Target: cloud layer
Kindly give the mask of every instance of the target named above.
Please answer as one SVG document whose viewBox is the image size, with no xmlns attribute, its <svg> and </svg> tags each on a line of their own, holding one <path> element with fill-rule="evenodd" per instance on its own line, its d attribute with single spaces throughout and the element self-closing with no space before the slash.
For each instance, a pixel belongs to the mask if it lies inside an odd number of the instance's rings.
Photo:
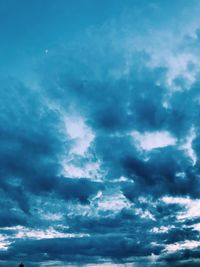
<svg viewBox="0 0 200 267">
<path fill-rule="evenodd" d="M 112 1 L 108 4 L 88 1 L 83 4 L 61 1 L 56 5 L 53 0 L 46 3 L 32 3 L 32 11 L 22 0 L 14 13 L 14 5 L 9 1 L 1 4 L 0 9 L 13 14 L 11 23 L 4 16 L 2 20 L 8 24 L 4 33 L 6 40 L 0 45 L 6 51 L 10 39 L 15 40 L 14 53 L 16 60 L 12 66 L 9 56 L 2 60 L 0 80 L 0 160 L 1 168 L 0 191 L 0 266 L 17 265 L 22 261 L 28 266 L 40 267 L 51 266 L 131 266 L 198 266 L 200 251 L 200 195 L 199 164 L 200 144 L 199 128 L 200 102 L 199 27 L 197 17 L 199 6 L 198 1 L 176 1 L 172 3 L 157 1 Z M 30 24 L 27 28 L 22 25 L 27 18 Z M 45 11 L 44 17 L 39 14 Z M 18 39 L 20 35 L 25 38 Z"/>
</svg>

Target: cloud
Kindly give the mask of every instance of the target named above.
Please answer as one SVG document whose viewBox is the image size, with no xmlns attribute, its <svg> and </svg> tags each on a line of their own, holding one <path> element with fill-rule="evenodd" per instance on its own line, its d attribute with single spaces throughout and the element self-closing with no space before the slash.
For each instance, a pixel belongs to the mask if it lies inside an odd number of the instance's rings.
<svg viewBox="0 0 200 267">
<path fill-rule="evenodd" d="M 195 0 L 188 5 L 187 1 L 177 1 L 172 4 L 156 1 L 126 1 L 122 4 L 119 0 L 112 4 L 83 2 L 85 7 L 62 2 L 56 7 L 51 0 L 46 9 L 44 17 L 52 17 L 52 9 L 58 8 L 58 12 L 55 27 L 48 21 L 48 29 L 42 24 L 46 31 L 37 31 L 38 23 L 33 23 L 31 48 L 16 42 L 16 51 L 29 51 L 34 63 L 25 56 L 24 61 L 31 61 L 29 68 L 15 60 L 19 69 L 10 66 L 10 76 L 6 78 L 1 75 L 0 102 L 0 191 L 0 203 L 2 207 L 0 218 L 0 239 L 3 243 L 0 247 L 0 265 L 18 264 L 19 261 L 24 261 L 31 266 L 56 266 L 97 264 L 134 264 L 134 266 L 166 266 L 170 263 L 174 266 L 195 266 L 198 261 L 199 237 L 199 201 L 200 197 L 199 168 L 199 33 L 195 19 L 191 21 L 191 14 L 198 14 L 199 5 Z M 107 12 L 108 5 L 113 7 L 113 20 Z M 40 4 L 33 4 L 33 10 L 42 10 Z M 98 11 L 100 17 L 96 18 L 97 13 L 89 12 L 87 8 Z M 65 36 L 63 26 L 67 26 Z M 44 20 L 39 17 L 40 24 Z M 87 26 L 81 25 L 82 20 Z M 75 26 L 68 26 L 69 22 Z M 8 33 L 13 31 L 9 28 Z"/>
<path fill-rule="evenodd" d="M 142 149 L 146 150 L 150 150 L 156 148 L 163 147 L 176 144 L 176 141 L 169 133 L 165 132 L 152 132 L 143 134 L 143 135 L 138 132 L 133 132 L 132 135 L 133 137 Z"/>
</svg>

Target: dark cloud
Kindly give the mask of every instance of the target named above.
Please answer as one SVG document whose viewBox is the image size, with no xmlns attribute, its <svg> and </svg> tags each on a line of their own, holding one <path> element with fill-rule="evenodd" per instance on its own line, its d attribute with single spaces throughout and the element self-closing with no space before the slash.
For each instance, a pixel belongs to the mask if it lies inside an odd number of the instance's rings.
<svg viewBox="0 0 200 267">
<path fill-rule="evenodd" d="M 57 182 L 57 184 L 54 189 L 57 194 L 67 200 L 72 199 L 77 199 L 81 202 L 86 204 L 88 201 L 90 196 L 94 196 L 99 190 L 103 190 L 104 186 L 100 183 L 96 182 L 93 182 L 88 179 L 83 178 L 81 179 L 60 178 L 59 178 Z"/>
<path fill-rule="evenodd" d="M 8 227 L 20 225 L 26 225 L 27 223 L 27 217 L 22 214 L 18 211 L 6 210 L 3 209 L 1 212 L 0 219 L 0 227 Z"/>
<path fill-rule="evenodd" d="M 132 238 L 124 236 L 116 235 L 108 235 L 104 236 L 99 236 L 80 238 L 49 239 L 39 240 L 28 240 L 30 241 L 23 240 L 17 241 L 14 246 L 11 246 L 9 250 L 3 253 L 3 258 L 9 259 L 10 258 L 18 259 L 20 255 L 24 255 L 25 259 L 29 254 L 29 260 L 32 261 L 36 260 L 40 258 L 40 260 L 60 260 L 79 261 L 81 256 L 83 261 L 90 257 L 94 257 L 98 263 L 98 257 L 107 257 L 115 259 L 120 259 L 126 258 L 132 256 L 144 256 L 151 255 L 151 253 L 158 253 L 160 249 L 156 248 L 153 249 L 144 243 L 142 244 L 136 244 Z M 20 254 L 17 253 L 20 251 Z"/>
<path fill-rule="evenodd" d="M 185 139 L 190 127 L 196 127 L 198 113 L 192 113 L 197 108 L 194 99 L 197 95 L 195 87 L 189 92 L 179 92 L 169 96 L 166 92 L 166 88 L 156 85 L 154 79 L 165 74 L 162 69 L 150 70 L 144 67 L 137 72 L 136 78 L 118 79 L 101 81 L 95 80 L 79 79 L 78 74 L 73 79 L 60 73 L 60 79 L 52 89 L 48 84 L 40 91 L 31 89 L 18 82 L 5 82 L 2 98 L 3 113 L 0 117 L 1 123 L 1 142 L 0 161 L 2 166 L 1 175 L 1 187 L 6 197 L 17 204 L 21 213 L 11 211 L 2 215 L 2 227 L 7 226 L 27 225 L 33 230 L 44 229 L 52 223 L 54 230 L 58 230 L 59 234 L 71 234 L 88 233 L 89 237 L 60 238 L 35 240 L 27 239 L 15 239 L 15 233 L 12 234 L 12 242 L 2 255 L 1 260 L 25 260 L 31 254 L 30 262 L 51 260 L 81 262 L 97 261 L 107 258 L 118 261 L 125 261 L 134 257 L 143 257 L 162 254 L 165 245 L 188 240 L 198 240 L 198 232 L 177 221 L 176 215 L 184 209 L 177 205 L 166 205 L 159 199 L 165 196 L 199 198 L 198 162 L 194 165 L 189 155 L 177 145 L 158 148 L 148 151 L 139 150 L 131 134 L 134 130 L 142 133 L 167 130 L 178 139 Z M 70 150 L 72 144 L 64 129 L 65 127 L 61 111 L 63 108 L 66 113 L 70 111 L 71 106 L 82 116 L 95 135 L 95 140 L 91 143 L 90 152 L 101 165 L 102 176 L 99 183 L 87 177 L 65 177 L 61 175 L 62 169 L 61 159 L 70 157 Z M 116 214 L 110 211 L 100 212 L 93 204 L 94 198 L 98 192 L 109 188 L 111 193 L 115 186 L 134 205 L 132 209 L 124 209 Z M 58 220 L 62 227 L 57 227 L 55 222 L 48 222 L 39 215 L 36 210 L 40 211 L 42 207 L 34 209 L 30 204 L 39 197 L 52 202 L 62 201 L 61 206 L 70 205 L 75 207 L 74 216 L 62 211 L 62 215 L 66 220 Z M 78 203 L 86 205 L 97 209 L 97 215 L 84 213 L 76 216 L 76 207 Z M 198 132 L 196 138 L 193 142 L 194 151 L 198 156 Z M 71 162 L 81 166 L 82 158 L 73 158 Z M 150 204 L 140 202 L 139 197 L 147 198 Z M 162 105 L 166 99 L 170 103 L 168 109 Z M 54 100 L 59 109 L 53 108 L 50 103 Z M 119 177 L 125 177 L 128 180 L 115 182 Z M 158 232 L 162 227 L 166 227 L 166 233 Z M 182 102 L 188 109 L 180 108 Z M 27 214 L 32 222 L 27 222 Z M 48 208 L 48 212 L 57 213 Z M 11 106 L 14 98 L 15 105 Z M 137 55 L 143 59 L 144 55 Z M 12 94 L 7 92 L 12 89 Z"/>
<path fill-rule="evenodd" d="M 175 36 L 171 29 L 179 29 L 178 22 L 174 24 L 174 17 L 182 18 L 182 14 L 197 10 L 193 6 L 189 8 L 187 1 L 176 1 L 173 5 L 156 1 L 125 1 L 125 7 L 116 0 L 114 14 L 122 13 L 118 19 L 104 23 L 108 15 L 103 2 L 92 8 L 88 1 L 79 7 L 71 3 L 73 12 L 69 12 L 68 5 L 62 1 L 62 5 L 57 7 L 51 0 L 47 10 L 48 15 L 47 24 L 38 14 L 38 18 L 42 26 L 40 32 L 33 22 L 33 36 L 30 47 L 22 47 L 17 37 L 16 51 L 30 51 L 30 65 L 34 67 L 27 76 L 23 63 L 16 63 L 19 68 L 14 71 L 16 77 L 0 78 L 0 203 L 1 207 L 0 222 L 0 266 L 15 265 L 22 261 L 33 267 L 42 267 L 43 263 L 53 262 L 54 266 L 66 266 L 68 262 L 76 265 L 90 263 L 96 264 L 106 261 L 125 264 L 129 262 L 137 266 L 196 266 L 199 256 L 198 248 L 190 249 L 178 249 L 173 254 L 166 250 L 167 246 L 192 241 L 196 243 L 199 239 L 199 233 L 194 226 L 200 222 L 198 216 L 188 213 L 188 208 L 183 200 L 193 203 L 198 203 L 200 196 L 199 167 L 200 144 L 199 125 L 199 29 L 191 36 L 184 32 Z M 152 134 L 151 144 L 156 143 L 155 133 L 166 132 L 176 140 L 172 145 L 165 144 L 148 149 L 141 147 L 133 132 L 145 137 L 148 132 Z M 51 27 L 42 35 L 46 24 L 52 26 L 51 18 L 55 7 L 62 18 L 53 19 L 63 31 L 57 31 Z M 96 11 L 102 10 L 101 18 L 86 16 L 88 6 Z M 84 26 L 79 27 L 80 21 L 87 20 L 90 27 L 94 18 L 97 24 L 83 32 Z M 32 36 L 29 26 L 22 26 L 24 17 L 17 23 L 16 16 L 12 13 L 18 26 Z M 76 126 L 71 135 L 68 130 L 70 123 L 68 119 L 72 119 Z M 78 148 L 87 147 L 83 153 L 73 152 L 76 144 Z M 34 11 L 43 10 L 44 6 L 32 6 Z M 50 35 L 51 31 L 55 33 L 55 43 Z M 170 34 L 163 35 L 169 28 L 171 24 Z M 164 198 L 172 199 L 172 203 L 167 203 Z M 21 29 L 17 34 L 14 30 L 14 36 L 22 34 Z M 38 42 L 34 41 L 38 31 Z M 89 142 L 89 131 L 93 137 Z M 64 35 L 64 25 L 68 25 Z M 81 129 L 80 117 L 84 125 Z M 73 37 L 66 40 L 65 35 Z M 75 23 L 77 16 L 81 19 Z M 9 26 L 8 33 L 13 32 Z"/>
<path fill-rule="evenodd" d="M 1 129 L 1 149 L 0 153 L 1 171 L 1 182 L 2 188 L 10 198 L 18 202 L 22 210 L 29 212 L 27 190 L 31 193 L 38 194 L 48 193 L 54 191 L 65 199 L 76 198 L 82 201 L 86 201 L 91 194 L 96 191 L 98 186 L 86 179 L 81 181 L 75 180 L 65 179 L 59 176 L 59 171 L 61 167 L 59 161 L 59 157 L 65 148 L 66 155 L 69 150 L 69 146 L 67 140 L 61 132 L 60 129 L 62 123 L 57 112 L 50 110 L 42 100 L 40 93 L 29 89 L 22 84 L 15 81 L 11 83 L 6 80 L 2 93 L 1 99 L 3 112 L 0 117 Z M 86 192 L 81 192 L 84 186 Z"/>
<path fill-rule="evenodd" d="M 130 198 L 134 197 L 134 194 L 140 192 L 142 195 L 143 189 L 145 194 L 150 194 L 156 197 L 160 195 L 170 194 L 176 196 L 189 195 L 193 197 L 199 197 L 199 186 L 198 175 L 196 169 L 192 167 L 190 159 L 184 156 L 183 153 L 171 147 L 166 148 L 158 149 L 151 153 L 149 160 L 145 161 L 133 156 L 128 156 L 122 159 L 122 165 L 124 166 L 125 174 L 134 179 L 135 183 L 130 185 L 124 186 L 124 191 L 126 195 Z M 183 173 L 184 177 L 178 175 L 179 173 Z M 134 189 L 139 187 L 140 191 Z"/>
<path fill-rule="evenodd" d="M 172 264 L 172 266 L 180 266 L 184 267 L 189 266 L 198 266 L 199 262 L 199 250 L 197 249 L 189 250 L 191 249 L 183 249 L 178 252 L 167 255 L 165 260 L 170 264 Z"/>
</svg>

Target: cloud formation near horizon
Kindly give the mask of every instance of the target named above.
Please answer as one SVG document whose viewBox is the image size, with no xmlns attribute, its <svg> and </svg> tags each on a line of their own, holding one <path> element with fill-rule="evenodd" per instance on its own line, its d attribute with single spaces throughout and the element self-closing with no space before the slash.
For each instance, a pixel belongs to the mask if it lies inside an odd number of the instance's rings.
<svg viewBox="0 0 200 267">
<path fill-rule="evenodd" d="M 200 7 L 198 1 L 183 1 L 176 0 L 174 4 L 157 0 L 145 1 L 112 1 L 108 3 L 96 1 L 79 1 L 75 4 L 70 1 L 63 0 L 58 3 L 51 1 L 38 3 L 20 0 L 18 7 L 10 1 L 0 3 L 0 11 L 5 14 L 1 19 L 5 26 L 3 30 L 2 56 L 6 51 L 8 56 L 2 58 L 0 80 L 1 84 L 0 93 L 0 161 L 1 165 L 0 194 L 1 211 L 0 216 L 0 266 L 15 265 L 22 261 L 28 266 L 38 267 L 51 266 L 79 266 L 141 266 L 198 266 L 200 251 L 200 182 L 199 178 L 200 132 L 199 126 L 200 104 L 199 86 L 200 82 L 199 48 L 200 38 L 198 20 L 198 11 Z M 12 56 L 16 62 L 11 63 Z M 12 47 L 12 53 L 7 52 Z M 6 17 L 9 13 L 11 20 Z"/>
</svg>

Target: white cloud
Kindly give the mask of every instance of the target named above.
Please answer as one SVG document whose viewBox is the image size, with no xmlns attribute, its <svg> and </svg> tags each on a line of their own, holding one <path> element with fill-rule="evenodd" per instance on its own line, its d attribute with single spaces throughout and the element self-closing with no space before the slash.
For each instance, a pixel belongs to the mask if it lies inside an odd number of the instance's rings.
<svg viewBox="0 0 200 267">
<path fill-rule="evenodd" d="M 63 113 L 63 116 L 65 125 L 65 129 L 67 138 L 70 142 L 70 149 L 69 153 L 62 156 L 60 161 L 62 166 L 61 175 L 71 178 L 88 178 L 97 181 L 103 180 L 102 179 L 101 163 L 89 149 L 95 137 L 95 135 L 90 127 L 86 124 L 85 120 L 81 117 L 76 115 L 67 115 Z"/>
<path fill-rule="evenodd" d="M 74 140 L 74 145 L 71 150 L 71 153 L 74 154 L 82 156 L 86 153 L 91 143 L 94 139 L 94 134 L 90 128 L 88 127 L 83 118 L 79 117 L 72 116 L 70 117 L 66 117 L 65 119 L 65 123 L 66 131 L 69 137 L 73 142 Z"/>
<path fill-rule="evenodd" d="M 159 148 L 169 146 L 171 145 L 175 145 L 177 140 L 168 132 L 166 131 L 146 132 L 143 134 L 137 131 L 135 131 L 131 134 L 136 144 L 137 145 L 144 150 L 151 150 L 155 148 Z"/>
<path fill-rule="evenodd" d="M 198 224 L 193 224 L 192 227 L 195 231 L 199 231 L 200 233 L 200 223 L 196 223 Z"/>
<path fill-rule="evenodd" d="M 115 192 L 111 192 L 108 190 L 109 191 L 105 191 L 97 200 L 97 203 L 96 203 L 98 210 L 105 210 L 115 212 L 119 212 L 121 209 L 126 208 L 131 206 L 130 202 L 128 201 L 122 193 L 121 191 L 116 190 Z"/>
<path fill-rule="evenodd" d="M 173 253 L 179 250 L 188 249 L 192 249 L 200 247 L 200 241 L 190 240 L 186 240 L 182 242 L 173 243 L 175 244 L 170 244 L 166 246 L 164 251 L 166 251 L 168 253 Z"/>
<path fill-rule="evenodd" d="M 169 197 L 163 197 L 163 201 L 168 204 L 178 204 L 183 206 L 187 209 L 186 210 L 178 213 L 177 218 L 177 219 L 182 220 L 196 218 L 200 217 L 200 199 L 191 199 L 187 197 L 188 198 L 180 197 L 171 197 L 167 196 Z"/>
<path fill-rule="evenodd" d="M 22 227 L 7 227 L 7 230 L 11 230 L 16 231 L 15 235 L 14 233 L 11 239 L 15 240 L 16 238 L 19 239 L 24 238 L 40 240 L 41 239 L 62 238 L 66 238 L 79 237 L 89 236 L 89 234 L 81 233 L 64 233 L 57 231 L 52 227 L 50 227 L 46 229 L 33 229 L 25 227 L 20 226 Z M 0 236 L 0 239 L 2 247 L 6 247 L 9 242 L 5 240 L 5 238 Z"/>
<path fill-rule="evenodd" d="M 135 214 L 139 215 L 141 218 L 149 220 L 156 221 L 155 217 L 154 216 L 151 212 L 147 210 L 143 210 L 142 208 L 135 208 L 134 210 Z"/>
<path fill-rule="evenodd" d="M 56 213 L 46 212 L 46 213 L 41 215 L 42 219 L 46 220 L 55 221 L 61 221 L 59 220 L 63 219 L 63 214 L 61 213 Z"/>
<path fill-rule="evenodd" d="M 119 178 L 110 180 L 111 183 L 115 183 L 124 182 L 130 181 L 128 182 L 134 183 L 134 181 L 133 180 L 129 180 L 128 178 L 124 176 L 120 176 Z"/>
<path fill-rule="evenodd" d="M 192 147 L 192 143 L 196 136 L 196 133 L 194 127 L 192 127 L 190 131 L 188 136 L 185 139 L 182 145 L 181 144 L 181 149 L 183 149 L 188 155 L 192 160 L 193 164 L 194 166 L 197 160 L 197 157 L 195 152 Z"/>
<path fill-rule="evenodd" d="M 74 178 L 88 178 L 96 181 L 100 181 L 102 177 L 101 172 L 100 163 L 98 162 L 87 162 L 82 166 L 76 166 L 76 164 L 72 163 L 70 163 L 70 161 L 65 160 L 67 161 L 63 161 L 62 166 L 63 164 L 63 169 L 62 173 L 65 177 Z"/>
<path fill-rule="evenodd" d="M 156 233 L 168 233 L 170 229 L 171 231 L 171 229 L 176 227 L 172 226 L 162 226 L 160 227 L 153 227 L 151 230 L 151 232 Z"/>
<path fill-rule="evenodd" d="M 8 238 L 1 234 L 0 237 L 0 251 L 3 250 L 7 250 L 9 246 L 12 242 L 9 241 Z"/>
<path fill-rule="evenodd" d="M 187 89 L 189 89 L 195 81 L 196 80 L 196 76 L 199 70 L 200 64 L 199 66 L 198 58 L 194 55 L 192 53 L 180 52 L 173 52 L 168 50 L 164 55 L 160 56 L 156 63 L 154 61 L 154 65 L 156 64 L 161 66 L 163 67 L 165 66 L 168 70 L 166 75 L 165 82 L 168 88 L 173 91 Z M 184 84 L 178 84 L 174 81 L 178 78 L 183 78 L 184 82 Z M 190 69 L 187 67 L 192 64 L 196 67 Z"/>
</svg>

